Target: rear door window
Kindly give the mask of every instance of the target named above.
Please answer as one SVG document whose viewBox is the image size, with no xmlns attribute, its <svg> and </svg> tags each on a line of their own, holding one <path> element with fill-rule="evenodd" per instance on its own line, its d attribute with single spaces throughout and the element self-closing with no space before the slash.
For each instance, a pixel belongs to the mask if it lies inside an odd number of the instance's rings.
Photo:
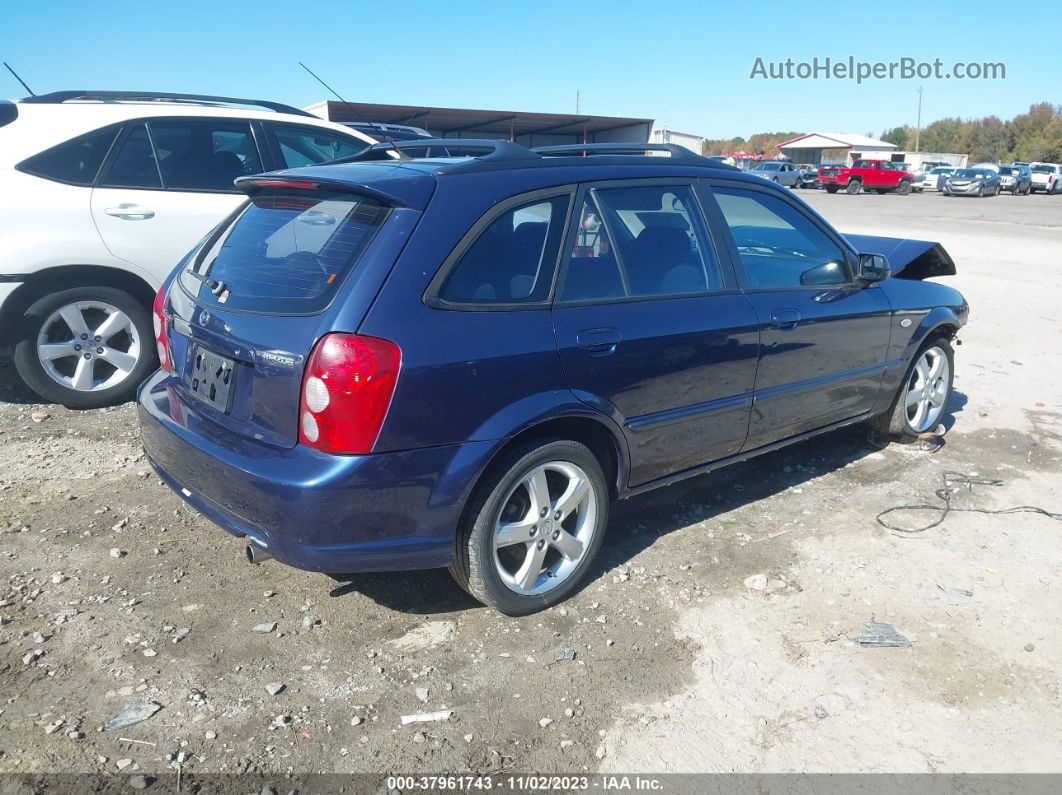
<svg viewBox="0 0 1062 795">
<path fill-rule="evenodd" d="M 270 128 L 285 168 L 294 168 L 314 165 L 355 155 L 370 145 L 357 138 L 328 130 L 307 126 L 270 124 Z"/>
<path fill-rule="evenodd" d="M 128 128 L 124 136 L 118 143 L 116 152 L 104 174 L 101 183 L 102 187 L 115 187 L 160 189 L 162 185 L 157 163 L 146 126 L 142 124 L 135 124 Z"/>
<path fill-rule="evenodd" d="M 685 295 L 717 291 L 723 288 L 721 272 L 688 185 L 607 188 L 594 190 L 593 194 L 611 238 L 610 247 L 614 246 L 627 297 L 641 298 Z"/>
<path fill-rule="evenodd" d="M 21 162 L 17 167 L 21 171 L 49 179 L 74 185 L 89 186 L 93 183 L 104 159 L 120 128 L 115 126 L 111 126 L 88 133 L 51 148 Z"/>
<path fill-rule="evenodd" d="M 357 260 L 386 215 L 387 207 L 371 198 L 342 194 L 314 194 L 302 195 L 263 194 L 253 198 L 234 223 L 214 240 L 208 241 L 180 277 L 185 290 L 203 302 L 220 304 L 232 309 L 273 314 L 301 314 L 322 311 L 345 276 L 356 264 Z"/>
<path fill-rule="evenodd" d="M 165 188 L 169 190 L 223 192 L 237 192 L 233 183 L 236 178 L 263 172 L 261 159 L 249 123 L 240 121 L 211 120 L 207 121 L 170 121 L 150 123 L 151 133 Z"/>
</svg>

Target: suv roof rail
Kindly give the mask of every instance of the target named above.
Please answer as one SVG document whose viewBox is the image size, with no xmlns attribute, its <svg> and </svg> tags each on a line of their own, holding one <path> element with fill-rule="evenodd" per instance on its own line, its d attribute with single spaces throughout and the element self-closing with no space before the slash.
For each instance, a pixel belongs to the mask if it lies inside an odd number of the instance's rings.
<svg viewBox="0 0 1062 795">
<path fill-rule="evenodd" d="M 675 162 L 694 163 L 701 165 L 709 164 L 715 166 L 720 165 L 677 144 L 663 143 L 614 142 L 607 143 L 573 144 L 541 146 L 532 148 L 532 152 L 544 157 L 608 155 L 619 156 L 645 156 L 650 152 L 666 152 L 671 156 L 667 159 Z"/>
<path fill-rule="evenodd" d="M 181 93 L 159 92 L 64 90 L 25 98 L 19 101 L 25 104 L 59 104 L 72 100 L 152 101 L 187 102 L 193 103 L 243 105 L 262 107 L 276 112 L 309 117 L 318 118 L 307 111 L 284 104 L 265 100 Z"/>
<path fill-rule="evenodd" d="M 397 153 L 400 159 L 412 159 L 407 155 L 403 156 L 403 150 L 410 149 L 415 150 L 443 148 L 447 151 L 439 157 L 470 157 L 476 160 L 485 161 L 514 160 L 539 160 L 539 156 L 535 151 L 521 145 L 506 140 L 494 139 L 421 138 L 417 139 L 381 142 L 370 146 L 357 154 L 331 162 L 340 163 L 390 159 L 388 153 L 393 152 Z"/>
</svg>

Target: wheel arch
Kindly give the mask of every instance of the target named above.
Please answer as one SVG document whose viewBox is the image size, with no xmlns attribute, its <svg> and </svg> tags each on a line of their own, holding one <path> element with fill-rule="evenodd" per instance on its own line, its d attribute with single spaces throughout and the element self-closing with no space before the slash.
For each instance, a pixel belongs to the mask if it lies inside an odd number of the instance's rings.
<svg viewBox="0 0 1062 795">
<path fill-rule="evenodd" d="M 127 292 L 149 309 L 157 289 L 136 273 L 118 268 L 96 265 L 66 265 L 44 269 L 28 275 L 3 303 L 0 309 L 0 339 L 5 345 L 14 343 L 12 337 L 25 310 L 37 300 L 50 292 L 73 287 L 95 286 L 116 288 Z"/>
</svg>

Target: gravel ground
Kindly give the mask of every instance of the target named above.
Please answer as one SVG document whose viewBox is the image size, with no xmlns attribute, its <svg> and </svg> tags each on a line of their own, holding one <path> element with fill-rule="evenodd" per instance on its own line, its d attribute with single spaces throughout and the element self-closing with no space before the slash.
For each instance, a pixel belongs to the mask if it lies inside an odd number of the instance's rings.
<svg viewBox="0 0 1062 795">
<path fill-rule="evenodd" d="M 881 449 L 859 428 L 848 429 L 614 506 L 604 556 L 589 585 L 565 605 L 521 620 L 501 617 L 469 600 L 443 571 L 331 578 L 270 564 L 253 568 L 242 561 L 242 545 L 182 505 L 152 474 L 140 450 L 133 407 L 81 412 L 36 403 L 3 360 L 0 372 L 0 772 L 113 772 L 165 774 L 389 771 L 1062 771 L 1062 638 L 1056 628 L 1062 596 L 1062 524 L 1037 515 L 959 513 L 916 538 L 895 536 L 874 522 L 875 514 L 893 505 L 930 500 L 946 469 L 1003 480 L 956 496 L 956 505 L 997 508 L 1031 503 L 1062 512 L 1060 290 L 1062 279 L 1062 198 L 1041 196 L 978 199 L 801 193 L 842 230 L 940 239 L 953 254 L 973 315 L 958 352 L 952 426 L 940 450 L 897 444 Z M 912 643 L 908 648 L 866 648 L 855 641 L 870 617 L 892 624 Z M 142 708 L 143 721 L 108 731 L 105 725 L 129 707 Z M 449 720 L 401 725 L 401 715 L 450 710 Z"/>
</svg>

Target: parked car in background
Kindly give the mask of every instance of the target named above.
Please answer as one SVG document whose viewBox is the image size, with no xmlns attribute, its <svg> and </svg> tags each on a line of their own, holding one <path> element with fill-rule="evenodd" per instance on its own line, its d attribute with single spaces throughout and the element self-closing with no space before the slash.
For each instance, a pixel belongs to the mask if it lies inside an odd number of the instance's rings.
<svg viewBox="0 0 1062 795">
<path fill-rule="evenodd" d="M 1014 195 L 1028 195 L 1031 191 L 1031 172 L 1028 165 L 1000 165 L 999 171 L 1001 190 L 1010 192 Z"/>
<path fill-rule="evenodd" d="M 998 195 L 1001 190 L 1000 176 L 998 172 L 988 168 L 967 168 L 959 169 L 945 180 L 942 192 L 944 196 L 971 195 L 979 197 L 994 196 Z"/>
<path fill-rule="evenodd" d="M 950 166 L 936 166 L 929 171 L 923 174 L 920 180 L 914 184 L 914 188 L 919 191 L 941 191 L 944 179 L 953 174 L 956 169 Z"/>
<path fill-rule="evenodd" d="M 1062 170 L 1058 164 L 1035 162 L 1030 165 L 1031 177 L 1031 188 L 1032 192 L 1041 191 L 1051 194 L 1062 192 Z"/>
<path fill-rule="evenodd" d="M 799 172 L 799 177 L 797 187 L 802 188 L 818 188 L 818 166 L 811 164 L 798 164 L 797 168 Z"/>
<path fill-rule="evenodd" d="M 902 195 L 910 193 L 914 183 L 914 176 L 902 168 L 883 160 L 859 159 L 850 167 L 823 167 L 819 169 L 819 183 L 830 193 L 835 193 L 843 188 L 848 194 L 857 194 L 864 190 L 873 190 L 879 193 L 895 192 Z"/>
<path fill-rule="evenodd" d="M 238 179 L 249 200 L 190 252 L 160 289 L 153 309 L 162 368 L 141 386 L 138 405 L 144 447 L 155 472 L 184 500 L 229 532 L 248 539 L 247 556 L 326 573 L 449 567 L 458 583 L 479 600 L 513 616 L 548 608 L 578 589 L 605 543 L 609 503 L 830 430 L 867 419 L 887 433 L 909 435 L 935 428 L 946 412 L 954 373 L 951 340 L 967 320 L 968 306 L 958 291 L 923 279 L 956 272 L 948 253 L 932 242 L 843 236 L 789 190 L 667 144 L 590 144 L 529 149 L 504 141 L 482 142 L 487 152 L 465 159 L 404 160 L 401 170 L 371 159 L 403 144 L 379 144 L 351 162 Z"/>
<path fill-rule="evenodd" d="M 0 343 L 14 346 L 14 364 L 21 378 L 42 398 L 76 408 L 91 408 L 126 400 L 157 363 L 150 309 L 157 287 L 192 246 L 247 199 L 232 183 L 238 178 L 265 171 L 307 166 L 353 154 L 374 143 L 368 136 L 287 106 L 260 100 L 148 92 L 66 91 L 0 104 Z"/>
<path fill-rule="evenodd" d="M 801 177 L 800 171 L 793 163 L 786 161 L 763 161 L 751 169 L 748 173 L 791 188 L 797 187 Z"/>
</svg>

